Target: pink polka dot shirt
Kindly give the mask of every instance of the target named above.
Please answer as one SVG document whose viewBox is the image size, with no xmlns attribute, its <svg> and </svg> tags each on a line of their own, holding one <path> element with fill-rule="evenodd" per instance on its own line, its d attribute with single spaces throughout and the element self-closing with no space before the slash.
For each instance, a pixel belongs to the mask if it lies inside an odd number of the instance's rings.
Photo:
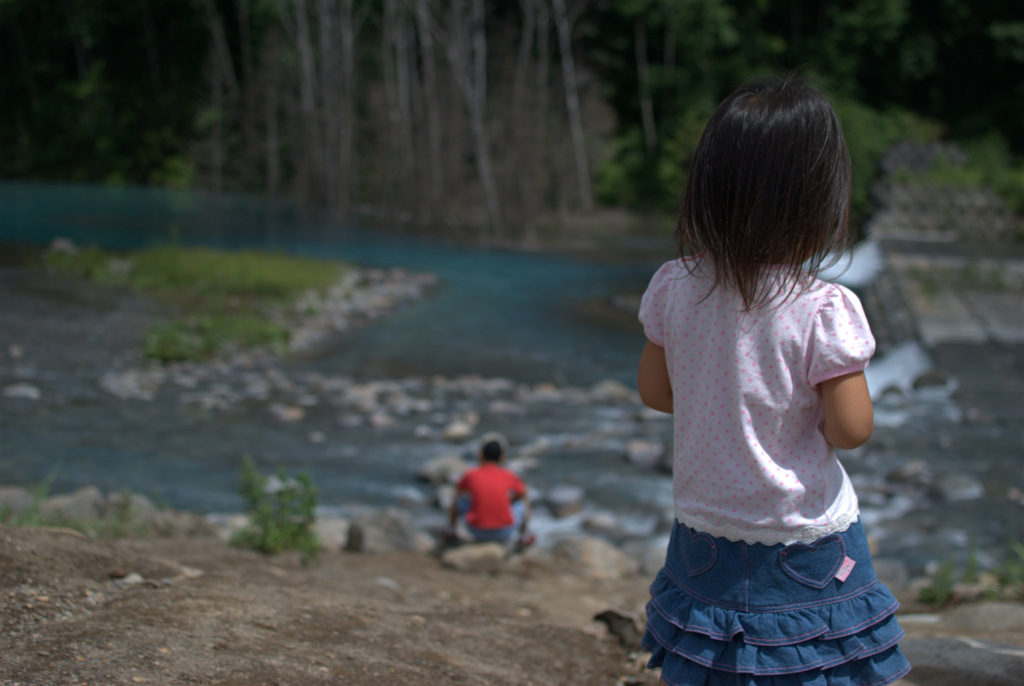
<svg viewBox="0 0 1024 686">
<path fill-rule="evenodd" d="M 735 541 L 771 544 L 811 541 L 849 526 L 858 518 L 858 501 L 849 478 L 822 434 L 824 411 L 818 384 L 828 379 L 865 369 L 875 349 L 874 340 L 858 297 L 844 287 L 815 279 L 780 306 L 744 311 L 740 295 L 724 286 L 708 294 L 713 266 L 705 259 L 691 274 L 679 259 L 660 267 L 644 294 L 639 315 L 648 339 L 665 350 L 674 401 L 674 448 L 673 487 L 675 514 L 681 524 Z"/>
</svg>

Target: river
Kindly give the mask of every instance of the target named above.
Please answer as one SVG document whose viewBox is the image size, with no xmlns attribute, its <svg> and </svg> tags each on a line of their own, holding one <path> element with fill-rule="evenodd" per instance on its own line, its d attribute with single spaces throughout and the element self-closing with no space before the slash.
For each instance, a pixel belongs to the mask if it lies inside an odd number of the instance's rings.
<svg viewBox="0 0 1024 686">
<path fill-rule="evenodd" d="M 121 401 L 95 389 L 101 369 L 82 372 L 89 363 L 68 352 L 65 366 L 43 359 L 21 376 L 44 389 L 41 403 L 5 398 L 0 428 L 0 483 L 36 483 L 53 471 L 56 491 L 94 482 L 106 490 L 131 488 L 172 506 L 210 512 L 238 509 L 238 470 L 242 457 L 313 474 L 326 508 L 394 504 L 419 507 L 432 519 L 429 490 L 413 478 L 416 466 L 435 456 L 472 450 L 472 442 L 441 441 L 436 427 L 463 410 L 481 415 L 480 431 L 495 429 L 508 433 L 514 448 L 532 453 L 525 476 L 539 494 L 570 486 L 584 494 L 584 514 L 561 520 L 538 513 L 537 526 L 547 535 L 582 526 L 584 515 L 608 514 L 627 535 L 658 536 L 670 507 L 670 484 L 666 474 L 628 462 L 623 455 L 630 439 L 661 440 L 669 431 L 667 422 L 638 418 L 635 408 L 575 402 L 522 403 L 522 388 L 549 381 L 561 388 L 587 388 L 606 378 L 632 385 L 643 336 L 637 323 L 608 305 L 616 294 L 640 294 L 654 270 L 672 251 L 653 244 L 645 256 L 617 260 L 493 250 L 312 221 L 292 205 L 270 203 L 258 196 L 215 196 L 152 190 L 0 183 L 0 242 L 45 245 L 58 235 L 83 245 L 128 249 L 171 240 L 226 248 L 255 247 L 375 266 L 433 272 L 439 283 L 429 296 L 351 333 L 324 355 L 282 363 L 283 372 L 295 378 L 390 380 L 434 401 L 434 410 L 385 431 L 368 423 L 339 425 L 336 407 L 311 391 L 302 423 L 269 422 L 265 410 L 245 403 L 226 411 L 203 411 L 169 394 L 147 401 Z M 1024 488 L 1020 472 L 1021 432 L 1010 420 L 975 421 L 956 403 L 956 378 L 917 390 L 912 383 L 935 366 L 927 350 L 909 340 L 873 362 L 868 379 L 878 404 L 878 428 L 869 448 L 843 457 L 861 495 L 865 520 L 884 555 L 898 557 L 916 570 L 932 560 L 978 558 L 983 566 L 997 565 L 1010 541 L 1021 541 L 1021 508 L 1012 490 Z M 62 292 L 57 286 L 6 276 L 3 297 L 51 289 L 57 296 L 33 300 L 39 318 L 67 316 L 69 298 L 109 304 L 110 293 Z M 509 381 L 484 397 L 431 387 L 430 378 L 470 376 Z M 871 254 L 846 275 L 859 288 L 871 283 Z M 7 385 L 20 365 L 5 358 L 0 374 Z"/>
</svg>

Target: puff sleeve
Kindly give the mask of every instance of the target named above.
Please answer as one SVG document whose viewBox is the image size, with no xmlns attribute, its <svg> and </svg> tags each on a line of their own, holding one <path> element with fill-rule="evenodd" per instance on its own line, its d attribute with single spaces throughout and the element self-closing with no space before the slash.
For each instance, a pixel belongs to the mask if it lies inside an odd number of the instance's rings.
<svg viewBox="0 0 1024 686">
<path fill-rule="evenodd" d="M 863 370 L 868 364 L 875 350 L 875 341 L 862 306 L 856 295 L 843 286 L 831 284 L 821 302 L 816 314 L 808 352 L 808 380 L 811 386 L 815 386 L 828 379 Z"/>
<path fill-rule="evenodd" d="M 678 263 L 674 261 L 666 263 L 654 274 L 649 285 L 642 298 L 639 313 L 639 320 L 643 326 L 645 335 L 649 341 L 664 348 L 667 335 L 667 312 L 671 295 L 670 291 L 673 279 L 678 269 Z"/>
</svg>

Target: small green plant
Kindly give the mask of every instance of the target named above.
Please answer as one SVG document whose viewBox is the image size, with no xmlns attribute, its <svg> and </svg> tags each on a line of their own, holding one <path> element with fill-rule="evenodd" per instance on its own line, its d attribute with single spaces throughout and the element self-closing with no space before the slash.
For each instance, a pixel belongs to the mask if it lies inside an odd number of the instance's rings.
<svg viewBox="0 0 1024 686">
<path fill-rule="evenodd" d="M 231 544 L 237 547 L 251 548 L 265 554 L 277 554 L 286 550 L 295 550 L 303 553 L 307 558 L 315 559 L 320 545 L 314 529 L 317 492 L 309 476 L 303 473 L 295 477 L 289 476 L 280 468 L 273 482 L 259 472 L 252 459 L 247 457 L 244 462 L 241 477 L 241 492 L 246 504 L 246 512 L 250 519 L 250 525 L 232 536 Z"/>
<path fill-rule="evenodd" d="M 1017 588 L 1019 593 L 1024 594 L 1024 544 L 1017 542 L 1012 542 L 1007 549 L 1002 563 L 997 570 L 997 574 L 1001 588 Z"/>
<path fill-rule="evenodd" d="M 25 511 L 15 512 L 10 507 L 6 506 L 0 510 L 0 523 L 12 526 L 26 527 L 35 526 L 46 526 L 55 523 L 44 519 L 40 511 L 42 502 L 48 497 L 51 485 L 56 476 L 56 468 L 50 474 L 31 490 L 31 503 Z"/>
<path fill-rule="evenodd" d="M 932 579 L 931 585 L 920 590 L 919 599 L 926 604 L 939 606 L 948 604 L 954 598 L 954 567 L 952 561 L 946 561 L 940 567 Z"/>
</svg>

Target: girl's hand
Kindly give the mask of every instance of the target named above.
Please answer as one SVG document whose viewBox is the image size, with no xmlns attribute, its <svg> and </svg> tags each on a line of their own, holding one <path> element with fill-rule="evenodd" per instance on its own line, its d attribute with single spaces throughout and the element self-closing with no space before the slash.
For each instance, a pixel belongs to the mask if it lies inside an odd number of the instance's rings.
<svg viewBox="0 0 1024 686">
<path fill-rule="evenodd" d="M 825 418 L 822 431 L 829 444 L 836 448 L 848 450 L 858 447 L 867 441 L 873 430 L 873 405 L 863 370 L 827 380 L 820 384 L 824 404 Z"/>
<path fill-rule="evenodd" d="M 653 343 L 648 340 L 642 353 L 639 366 L 638 377 L 638 389 L 642 402 L 653 409 L 668 413 L 673 413 L 673 394 L 667 367 L 664 348 Z"/>
</svg>

